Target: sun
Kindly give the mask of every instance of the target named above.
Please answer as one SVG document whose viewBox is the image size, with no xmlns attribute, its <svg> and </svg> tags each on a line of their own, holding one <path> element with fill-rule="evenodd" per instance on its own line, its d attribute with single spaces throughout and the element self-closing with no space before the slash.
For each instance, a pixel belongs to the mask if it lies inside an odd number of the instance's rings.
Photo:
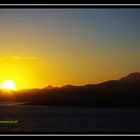
<svg viewBox="0 0 140 140">
<path fill-rule="evenodd" d="M 10 80 L 6 80 L 2 82 L 0 86 L 1 89 L 8 90 L 16 90 L 16 85 L 14 81 Z"/>
</svg>

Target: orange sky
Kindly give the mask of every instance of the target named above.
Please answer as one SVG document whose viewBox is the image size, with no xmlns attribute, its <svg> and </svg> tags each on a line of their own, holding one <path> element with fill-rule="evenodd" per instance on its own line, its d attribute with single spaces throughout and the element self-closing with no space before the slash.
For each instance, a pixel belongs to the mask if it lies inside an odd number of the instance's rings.
<svg viewBox="0 0 140 140">
<path fill-rule="evenodd" d="M 119 10 L 121 9 L 111 10 L 107 9 L 89 10 L 85 9 L 77 10 L 70 9 L 70 10 L 61 9 L 41 10 L 36 9 L 32 10 L 30 9 L 26 10 L 14 9 L 16 10 L 0 9 L 0 31 L 0 83 L 5 80 L 14 80 L 17 86 L 17 89 L 28 88 L 42 88 L 48 86 L 46 85 L 60 86 L 68 84 L 77 85 L 92 84 L 102 82 L 111 79 L 117 79 L 132 72 L 140 71 L 140 65 L 139 63 L 140 57 L 139 53 L 140 49 L 139 45 L 140 41 L 139 39 L 140 29 L 138 28 L 140 23 L 140 10 Z"/>
</svg>

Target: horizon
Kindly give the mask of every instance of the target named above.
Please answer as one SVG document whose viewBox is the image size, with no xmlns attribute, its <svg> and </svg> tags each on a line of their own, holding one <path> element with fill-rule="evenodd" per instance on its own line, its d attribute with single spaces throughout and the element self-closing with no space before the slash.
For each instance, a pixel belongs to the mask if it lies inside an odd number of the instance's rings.
<svg viewBox="0 0 140 140">
<path fill-rule="evenodd" d="M 103 9 L 98 9 L 0 9 L 0 16 L 1 20 L 0 27 L 1 31 L 0 38 L 0 44 L 1 48 L 0 57 L 0 83 L 4 83 L 5 81 L 12 80 L 13 82 L 11 87 L 13 89 L 15 85 L 17 90 L 23 89 L 42 88 L 46 85 L 51 85 L 56 87 L 60 87 L 66 85 L 76 85 L 97 84 L 106 81 L 116 79 L 135 71 L 140 71 L 139 59 L 140 59 L 139 53 L 140 49 L 139 45 L 140 41 L 139 37 L 140 33 L 139 24 L 140 26 L 140 9 Z M 4 87 L 8 85 L 4 85 Z"/>
<path fill-rule="evenodd" d="M 35 90 L 33 89 L 38 90 L 39 90 L 51 87 L 52 88 L 61 88 L 65 86 L 73 86 L 77 87 L 91 85 L 96 85 L 101 84 L 105 82 L 112 81 L 117 81 L 122 79 L 123 78 L 127 78 L 129 76 L 135 75 L 139 74 L 140 77 L 140 72 L 132 72 L 128 74 L 117 79 L 109 79 L 109 80 L 97 83 L 91 83 L 83 84 L 79 85 L 67 84 L 61 86 L 47 85 L 41 88 L 34 87 L 30 88 L 16 89 L 17 88 L 13 89 L 9 89 L 5 88 L 7 89 L 1 88 L 1 82 L 0 85 L 0 91 L 9 92 L 11 91 L 16 92 L 24 90 Z"/>
</svg>

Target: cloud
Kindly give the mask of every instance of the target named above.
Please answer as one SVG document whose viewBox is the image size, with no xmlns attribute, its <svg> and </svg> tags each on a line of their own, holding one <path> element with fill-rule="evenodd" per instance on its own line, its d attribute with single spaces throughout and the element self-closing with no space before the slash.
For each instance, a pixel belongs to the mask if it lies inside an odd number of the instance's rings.
<svg viewBox="0 0 140 140">
<path fill-rule="evenodd" d="M 38 57 L 30 56 L 2 56 L 1 58 L 0 56 L 0 60 L 36 60 L 37 58 Z"/>
</svg>

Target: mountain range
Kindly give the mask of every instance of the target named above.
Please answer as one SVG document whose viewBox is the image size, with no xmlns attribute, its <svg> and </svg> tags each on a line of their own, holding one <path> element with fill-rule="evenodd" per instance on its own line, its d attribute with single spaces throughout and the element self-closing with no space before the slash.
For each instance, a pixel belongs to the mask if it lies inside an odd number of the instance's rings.
<svg viewBox="0 0 140 140">
<path fill-rule="evenodd" d="M 140 73 L 138 72 L 134 72 L 136 73 L 131 73 L 127 76 L 117 80 L 112 80 L 97 84 L 90 84 L 82 86 L 66 85 L 59 88 L 65 89 L 69 89 L 84 88 L 90 88 L 101 87 L 99 88 L 104 87 L 108 87 L 123 86 L 131 86 L 129 85 L 134 86 L 140 86 Z M 45 89 L 49 89 L 47 90 L 51 89 L 51 90 L 59 87 L 54 87 L 50 85 L 44 88 Z"/>
<path fill-rule="evenodd" d="M 60 87 L 54 87 L 50 86 L 50 85 L 42 89 L 33 89 L 17 91 L 13 96 L 15 96 L 11 99 L 16 101 L 27 102 L 28 105 L 43 105 L 64 106 L 82 106 L 103 107 L 140 107 L 140 73 L 136 72 L 132 73 L 127 76 L 117 80 L 112 80 L 97 84 L 91 84 L 80 86 L 67 85 Z M 2 99 L 1 95 L 0 99 Z"/>
</svg>

